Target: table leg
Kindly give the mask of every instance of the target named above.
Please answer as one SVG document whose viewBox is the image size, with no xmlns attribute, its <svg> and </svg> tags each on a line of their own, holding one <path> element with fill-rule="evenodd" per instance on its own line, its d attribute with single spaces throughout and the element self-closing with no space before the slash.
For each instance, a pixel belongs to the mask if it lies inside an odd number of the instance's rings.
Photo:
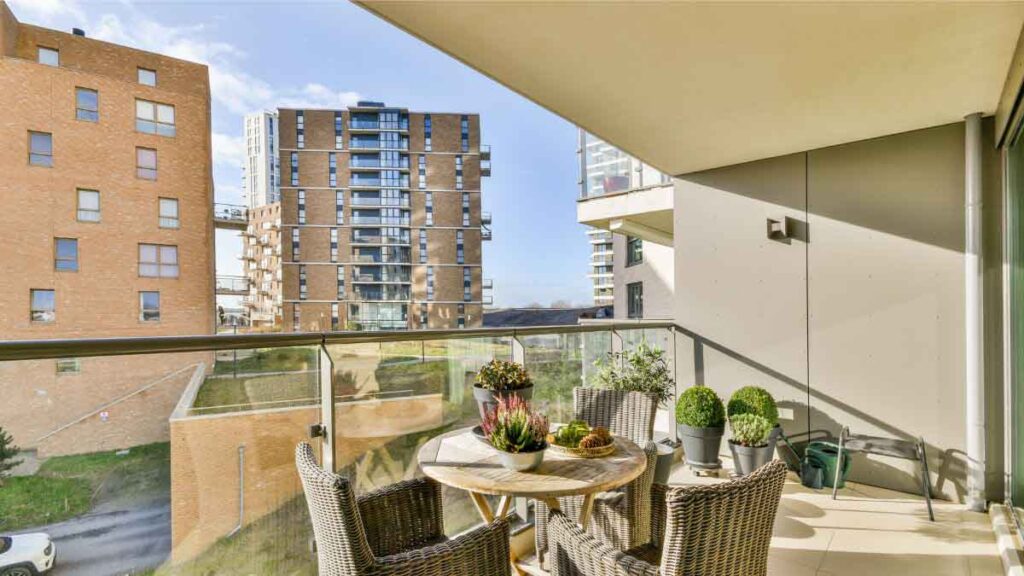
<svg viewBox="0 0 1024 576">
<path fill-rule="evenodd" d="M 495 515 L 484 495 L 470 491 L 469 493 L 479 513 L 484 521 L 489 524 L 494 521 Z M 512 500 L 511 496 L 502 496 L 499 502 L 497 517 L 501 518 L 505 518 L 509 511 Z M 511 542 L 510 545 L 510 562 L 514 573 L 520 576 L 529 576 L 520 566 L 519 560 L 515 553 L 511 550 Z"/>
<path fill-rule="evenodd" d="M 594 496 L 593 492 L 585 495 L 580 509 L 578 521 L 583 530 L 586 531 L 593 508 Z"/>
</svg>

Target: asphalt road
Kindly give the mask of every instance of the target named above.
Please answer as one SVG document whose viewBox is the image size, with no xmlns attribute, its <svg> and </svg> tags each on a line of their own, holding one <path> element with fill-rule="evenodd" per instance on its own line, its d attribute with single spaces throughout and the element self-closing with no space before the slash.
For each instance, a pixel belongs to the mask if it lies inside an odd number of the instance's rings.
<svg viewBox="0 0 1024 576">
<path fill-rule="evenodd" d="M 171 542 L 170 507 L 169 499 L 160 501 L 129 505 L 112 503 L 99 506 L 88 514 L 59 523 L 25 531 L 27 532 L 47 532 L 55 542 L 57 557 L 56 568 L 50 573 L 55 576 L 123 576 L 159 566 L 169 557 Z"/>
</svg>

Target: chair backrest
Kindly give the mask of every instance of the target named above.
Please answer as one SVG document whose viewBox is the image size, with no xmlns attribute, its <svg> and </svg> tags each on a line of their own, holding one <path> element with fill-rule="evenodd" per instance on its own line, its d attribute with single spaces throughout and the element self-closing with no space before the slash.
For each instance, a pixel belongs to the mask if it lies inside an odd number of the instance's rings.
<svg viewBox="0 0 1024 576">
<path fill-rule="evenodd" d="M 661 573 L 665 576 L 710 576 L 759 575 L 767 573 L 768 553 L 774 521 L 781 497 L 787 471 L 785 464 L 778 459 L 763 466 L 747 476 L 730 482 L 668 489 L 665 494 L 666 525 L 662 545 Z"/>
<path fill-rule="evenodd" d="M 345 478 L 323 470 L 317 463 L 311 445 L 301 441 L 296 448 L 296 464 L 302 483 L 316 541 L 320 576 L 355 576 L 364 574 L 374 563 L 374 558 L 365 533 L 354 493 L 350 482 Z"/>
<path fill-rule="evenodd" d="M 609 429 L 612 434 L 628 438 L 641 446 L 652 439 L 657 406 L 657 400 L 654 395 L 641 393 L 595 388 L 575 387 L 573 391 L 574 395 L 574 418 L 585 421 L 591 426 L 601 426 Z"/>
</svg>

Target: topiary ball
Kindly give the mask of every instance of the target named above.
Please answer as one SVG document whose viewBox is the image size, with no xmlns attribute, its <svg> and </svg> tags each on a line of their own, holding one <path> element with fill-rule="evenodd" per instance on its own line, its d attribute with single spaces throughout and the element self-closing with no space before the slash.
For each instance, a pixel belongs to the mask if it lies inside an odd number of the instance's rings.
<svg viewBox="0 0 1024 576">
<path fill-rule="evenodd" d="M 765 389 L 754 386 L 746 386 L 733 393 L 728 402 L 727 413 L 730 419 L 739 414 L 753 414 L 763 417 L 773 426 L 778 423 L 778 410 L 775 400 Z"/>
<path fill-rule="evenodd" d="M 705 386 L 693 386 L 684 391 L 680 396 L 676 406 L 676 419 L 678 423 L 697 428 L 716 428 L 723 427 L 725 422 L 725 408 L 722 401 L 714 391 Z"/>
</svg>

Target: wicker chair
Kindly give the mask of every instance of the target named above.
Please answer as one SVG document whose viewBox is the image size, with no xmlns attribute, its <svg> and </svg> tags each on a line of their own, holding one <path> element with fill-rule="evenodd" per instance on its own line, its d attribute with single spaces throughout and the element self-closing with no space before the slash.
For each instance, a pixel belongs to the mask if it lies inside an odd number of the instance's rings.
<svg viewBox="0 0 1024 576">
<path fill-rule="evenodd" d="M 650 492 L 657 461 L 657 446 L 652 440 L 658 400 L 653 395 L 604 389 L 575 387 L 574 392 L 574 418 L 585 421 L 592 427 L 600 426 L 607 427 L 612 434 L 627 438 L 644 448 L 647 458 L 647 468 L 639 478 L 619 490 L 598 494 L 594 501 L 588 530 L 616 548 L 626 550 L 648 542 L 650 538 Z M 545 563 L 548 546 L 547 522 L 550 508 L 538 500 L 535 506 L 535 544 L 538 561 Z M 573 518 L 577 518 L 583 501 L 582 496 L 558 498 L 561 510 Z"/>
<path fill-rule="evenodd" d="M 553 512 L 549 519 L 551 576 L 761 576 L 767 574 L 767 559 L 772 530 L 786 475 L 786 465 L 777 459 L 740 479 L 724 483 L 673 488 L 656 484 L 653 490 L 652 542 L 624 553 L 582 531 L 576 523 L 561 512 Z"/>
<path fill-rule="evenodd" d="M 317 464 L 311 447 L 305 441 L 296 447 L 296 463 L 302 482 L 312 522 L 321 576 L 444 576 L 454 574 L 479 576 L 510 575 L 509 528 L 505 520 L 498 520 L 450 540 L 444 536 L 440 485 L 428 479 L 409 480 L 357 497 L 348 479 L 322 470 Z"/>
</svg>

